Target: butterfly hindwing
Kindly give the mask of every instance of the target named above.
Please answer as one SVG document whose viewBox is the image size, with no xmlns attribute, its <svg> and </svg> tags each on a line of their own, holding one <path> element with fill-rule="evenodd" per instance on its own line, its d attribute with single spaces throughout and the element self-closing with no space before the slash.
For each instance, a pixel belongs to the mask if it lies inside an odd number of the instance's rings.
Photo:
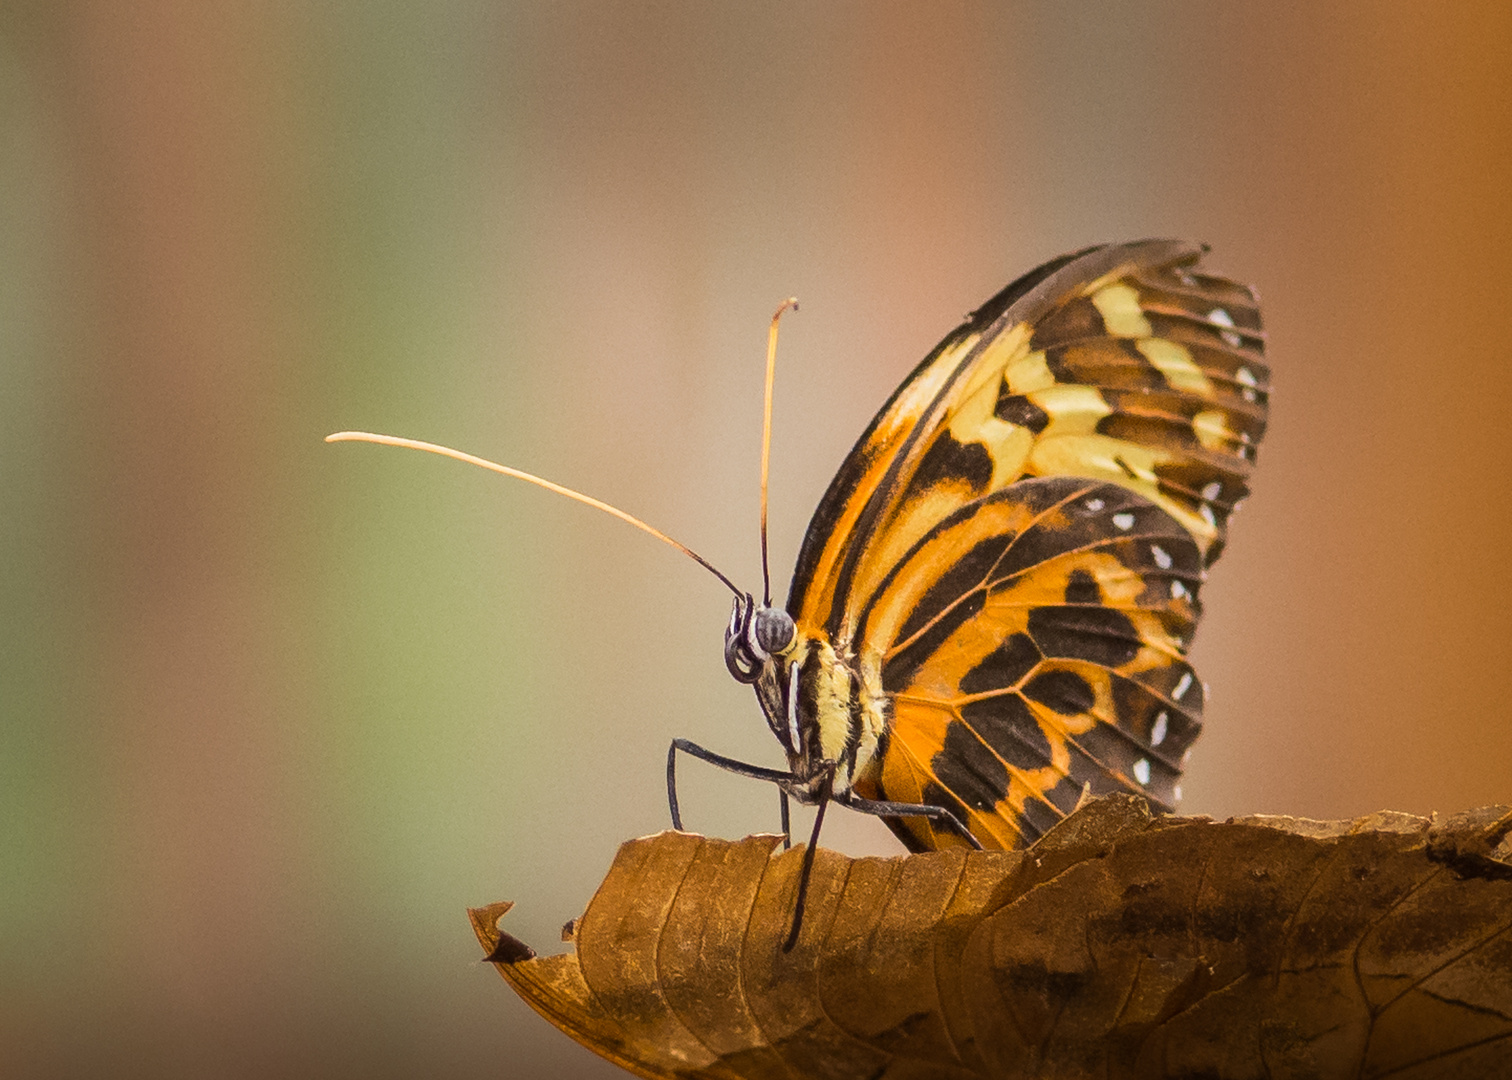
<svg viewBox="0 0 1512 1080">
<path fill-rule="evenodd" d="M 1144 794 L 1166 810 L 1174 806 L 1181 756 L 1200 730 L 1202 691 L 1182 654 L 1195 626 L 1202 569 L 1197 544 L 1167 512 L 1120 486 L 1072 477 L 1026 480 L 949 516 L 910 552 L 877 595 L 864 620 L 864 631 L 892 641 L 880 662 L 880 681 L 892 705 L 892 722 L 878 782 L 863 795 L 950 806 L 985 844 L 1010 848 L 1033 840 L 1077 800 L 1086 784 L 1095 795 L 1120 790 Z M 940 847 L 926 819 L 905 821 L 911 847 Z"/>
<path fill-rule="evenodd" d="M 1046 264 L 1005 288 L 941 343 L 893 394 L 844 463 L 814 517 L 800 554 L 788 606 L 801 632 L 829 643 L 884 705 L 888 726 L 873 762 L 855 775 L 856 791 L 869 797 L 943 805 L 965 815 L 974 834 L 988 846 L 1020 847 L 1070 810 L 1084 791 L 1137 790 L 1159 807 L 1174 806 L 1183 754 L 1200 728 L 1202 689 L 1184 658 L 1198 617 L 1197 588 L 1224 543 L 1228 516 L 1244 496 L 1265 423 L 1269 386 L 1257 302 L 1251 290 L 1197 269 L 1203 247 L 1171 240 L 1092 248 Z M 949 843 L 923 819 L 889 822 L 911 848 Z"/>
</svg>

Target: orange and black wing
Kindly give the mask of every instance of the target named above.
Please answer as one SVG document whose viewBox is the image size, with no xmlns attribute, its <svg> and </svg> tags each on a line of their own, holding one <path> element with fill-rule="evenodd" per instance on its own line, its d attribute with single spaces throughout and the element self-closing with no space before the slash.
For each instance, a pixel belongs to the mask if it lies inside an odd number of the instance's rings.
<svg viewBox="0 0 1512 1080">
<path fill-rule="evenodd" d="M 900 561 L 867 605 L 860 628 L 863 637 L 889 643 L 872 662 L 889 706 L 890 722 L 878 769 L 856 786 L 865 797 L 948 806 L 989 847 L 1013 848 L 1029 843 L 1073 808 L 1084 790 L 1141 793 L 1160 809 L 1174 808 L 1184 754 L 1200 729 L 1205 690 L 1183 657 L 1198 618 L 1202 557 L 1195 539 L 1169 512 L 1120 485 L 1073 477 L 1029 478 L 962 508 L 935 525 Z M 913 848 L 928 849 L 956 841 L 922 818 L 890 823 Z"/>
<path fill-rule="evenodd" d="M 860 670 L 864 684 L 890 701 L 891 721 L 880 767 L 856 779 L 860 794 L 969 808 L 978 838 L 998 846 L 1017 846 L 1069 809 L 1087 782 L 1094 791 L 1128 787 L 1170 805 L 1183 749 L 1197 732 L 1201 690 L 1185 661 L 1202 573 L 1222 550 L 1229 514 L 1244 496 L 1265 422 L 1269 381 L 1256 298 L 1248 288 L 1199 270 L 1203 247 L 1173 240 L 1096 247 L 1052 261 L 1008 286 L 943 341 L 896 391 L 848 457 L 815 515 L 803 545 L 788 607 L 802 631 L 823 638 Z M 925 823 L 894 824 L 911 846 L 937 846 Z M 1022 518 L 1051 493 L 1058 497 L 1034 523 Z M 1142 533 L 1122 529 L 1132 514 Z M 1052 553 L 1026 563 L 1025 551 Z"/>
</svg>

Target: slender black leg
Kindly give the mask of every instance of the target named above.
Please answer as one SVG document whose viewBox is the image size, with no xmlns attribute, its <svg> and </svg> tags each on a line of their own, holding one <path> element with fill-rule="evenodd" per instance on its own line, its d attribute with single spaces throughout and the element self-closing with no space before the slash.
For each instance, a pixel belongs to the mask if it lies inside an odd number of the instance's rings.
<svg viewBox="0 0 1512 1080">
<path fill-rule="evenodd" d="M 984 847 L 959 819 L 949 809 L 929 804 L 915 804 L 866 799 L 850 791 L 836 797 L 837 801 L 851 809 L 877 816 L 924 817 L 935 823 L 948 826 L 978 851 Z"/>
<path fill-rule="evenodd" d="M 783 845 L 785 851 L 791 848 L 791 835 L 789 801 L 786 791 L 779 788 L 780 818 L 783 836 Z"/>
<path fill-rule="evenodd" d="M 822 790 L 819 798 L 815 820 L 809 843 L 804 855 L 800 874 L 791 930 L 782 948 L 785 953 L 791 951 L 799 937 L 805 908 L 806 894 L 817 849 L 817 842 L 827 806 L 830 800 L 827 788 Z"/>
<path fill-rule="evenodd" d="M 669 748 L 667 763 L 667 779 L 669 806 L 674 830 L 683 831 L 677 797 L 675 765 L 677 751 L 681 751 L 724 770 L 750 778 L 778 784 L 781 791 L 784 784 L 794 782 L 795 778 L 792 774 L 749 764 L 711 752 L 688 740 L 678 738 L 673 740 Z M 786 795 L 784 791 L 783 796 L 784 821 L 784 835 L 788 833 L 786 813 Z"/>
<path fill-rule="evenodd" d="M 683 832 L 676 789 L 676 746 L 675 742 L 669 747 L 666 770 L 667 790 L 671 820 L 674 830 Z"/>
</svg>

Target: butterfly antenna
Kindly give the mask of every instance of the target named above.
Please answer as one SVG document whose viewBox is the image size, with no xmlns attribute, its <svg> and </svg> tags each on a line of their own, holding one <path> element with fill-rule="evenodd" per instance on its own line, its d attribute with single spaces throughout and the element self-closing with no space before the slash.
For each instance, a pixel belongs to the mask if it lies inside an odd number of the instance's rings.
<svg viewBox="0 0 1512 1080">
<path fill-rule="evenodd" d="M 328 435 L 324 441 L 329 443 L 351 441 L 415 449 L 448 457 L 530 483 L 607 513 L 651 535 L 693 559 L 716 577 L 738 598 L 744 595 L 724 574 L 696 552 L 641 520 L 613 506 L 592 497 L 526 472 L 441 445 L 406 438 L 366 432 L 346 431 Z"/>
<path fill-rule="evenodd" d="M 798 302 L 797 297 L 789 297 L 779 307 L 770 322 L 765 382 L 760 494 L 760 534 L 763 580 L 763 606 L 770 606 L 771 596 L 768 549 L 768 484 L 771 428 L 776 352 L 780 319 L 788 309 L 797 310 Z"/>
</svg>

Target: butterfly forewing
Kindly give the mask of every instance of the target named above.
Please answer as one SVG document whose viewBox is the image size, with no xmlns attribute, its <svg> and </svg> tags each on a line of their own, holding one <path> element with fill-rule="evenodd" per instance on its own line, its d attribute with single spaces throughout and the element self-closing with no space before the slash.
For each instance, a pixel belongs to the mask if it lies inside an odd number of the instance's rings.
<svg viewBox="0 0 1512 1080">
<path fill-rule="evenodd" d="M 1232 508 L 1244 497 L 1265 421 L 1269 383 L 1256 300 L 1248 288 L 1197 271 L 1202 247 L 1169 240 L 1085 250 L 1047 264 L 1004 289 L 936 348 L 885 405 L 842 467 L 809 527 L 788 604 L 801 632 L 827 641 L 859 671 L 866 691 L 883 698 L 889 726 L 873 762 L 854 778 L 862 796 L 951 807 L 989 847 L 1027 843 L 1074 806 L 1084 789 L 1139 791 L 1161 807 L 1174 806 L 1183 754 L 1199 730 L 1203 690 L 1184 659 L 1196 621 L 1203 568 L 1219 555 Z M 930 848 L 951 842 L 921 818 L 891 825 L 912 848 Z"/>
</svg>

